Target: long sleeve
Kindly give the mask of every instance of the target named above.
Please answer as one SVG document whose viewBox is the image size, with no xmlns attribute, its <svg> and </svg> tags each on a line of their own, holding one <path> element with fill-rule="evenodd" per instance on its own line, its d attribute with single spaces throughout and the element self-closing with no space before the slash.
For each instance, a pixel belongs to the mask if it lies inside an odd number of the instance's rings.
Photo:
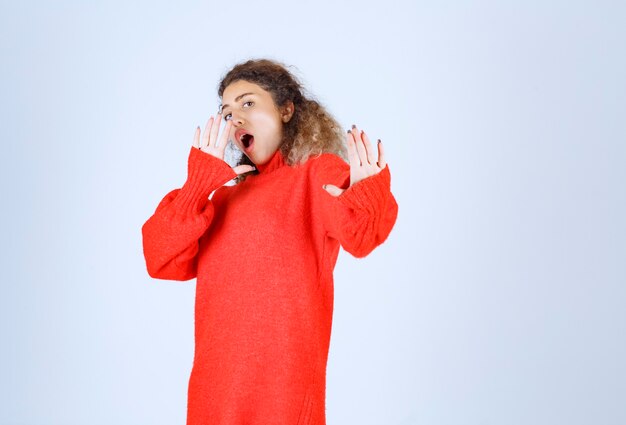
<svg viewBox="0 0 626 425">
<path fill-rule="evenodd" d="M 172 190 L 161 200 L 154 213 L 142 226 L 143 248 L 148 274 L 154 278 L 176 280 L 188 280 L 196 277 L 197 267 L 197 256 L 200 238 L 210 226 L 214 213 L 213 204 L 208 198 L 211 193 L 235 177 L 236 174 L 226 162 L 192 146 L 188 158 L 188 170 L 187 179 L 182 188 Z"/>
<path fill-rule="evenodd" d="M 326 231 L 328 235 L 338 240 L 343 248 L 353 256 L 359 258 L 365 257 L 375 248 L 386 240 L 394 225 L 398 214 L 398 205 L 390 189 L 391 176 L 388 163 L 381 172 L 360 181 L 349 187 L 350 177 L 350 166 L 338 156 L 331 154 L 324 154 L 315 160 L 313 175 L 314 185 L 314 213 L 320 213 Z M 346 190 L 338 197 L 333 196 L 323 189 L 323 184 L 332 184 Z"/>
</svg>

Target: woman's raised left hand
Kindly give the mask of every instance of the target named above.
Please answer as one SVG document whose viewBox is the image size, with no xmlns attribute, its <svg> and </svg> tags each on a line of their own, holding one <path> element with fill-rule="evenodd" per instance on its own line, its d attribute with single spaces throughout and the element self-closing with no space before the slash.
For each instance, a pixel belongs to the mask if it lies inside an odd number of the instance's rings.
<svg viewBox="0 0 626 425">
<path fill-rule="evenodd" d="M 352 125 L 352 129 L 348 131 L 346 135 L 348 155 L 350 163 L 350 186 L 351 186 L 364 179 L 378 173 L 384 169 L 386 165 L 382 143 L 379 138 L 377 145 L 378 149 L 377 156 L 374 151 L 374 148 L 365 132 Z M 330 184 L 324 184 L 324 189 L 333 196 L 339 196 L 346 190 Z"/>
</svg>

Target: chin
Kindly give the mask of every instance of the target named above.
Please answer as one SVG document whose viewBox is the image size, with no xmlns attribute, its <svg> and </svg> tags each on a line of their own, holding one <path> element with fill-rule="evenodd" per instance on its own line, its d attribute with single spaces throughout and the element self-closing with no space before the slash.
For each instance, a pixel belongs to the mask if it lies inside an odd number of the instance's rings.
<svg viewBox="0 0 626 425">
<path fill-rule="evenodd" d="M 271 155 L 268 155 L 263 153 L 259 154 L 258 152 L 254 152 L 254 155 L 250 156 L 248 156 L 251 161 L 256 165 L 262 165 L 266 163 L 271 159 Z"/>
<path fill-rule="evenodd" d="M 261 165 L 265 164 L 268 160 L 269 159 L 258 158 L 258 157 L 254 159 L 250 158 L 252 162 L 256 165 Z"/>
</svg>

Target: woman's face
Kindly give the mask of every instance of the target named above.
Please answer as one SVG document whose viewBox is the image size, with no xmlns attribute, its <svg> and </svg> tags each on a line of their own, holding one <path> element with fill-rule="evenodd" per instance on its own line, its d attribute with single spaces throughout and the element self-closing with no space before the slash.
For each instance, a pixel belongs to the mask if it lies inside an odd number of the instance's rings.
<svg viewBox="0 0 626 425">
<path fill-rule="evenodd" d="M 276 152 L 281 144 L 283 124 L 289 120 L 293 112 L 293 103 L 280 112 L 277 108 L 270 93 L 256 84 L 243 80 L 239 80 L 227 86 L 223 92 L 222 101 L 222 117 L 227 121 L 233 121 L 229 137 L 254 164 L 265 164 Z"/>
</svg>

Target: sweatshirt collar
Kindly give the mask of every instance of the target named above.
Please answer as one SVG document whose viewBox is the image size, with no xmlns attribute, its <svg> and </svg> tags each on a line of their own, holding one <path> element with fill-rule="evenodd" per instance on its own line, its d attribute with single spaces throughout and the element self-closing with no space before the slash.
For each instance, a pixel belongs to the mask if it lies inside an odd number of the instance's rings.
<svg viewBox="0 0 626 425">
<path fill-rule="evenodd" d="M 260 174 L 266 174 L 275 170 L 287 164 L 286 163 L 284 157 L 279 148 L 273 155 L 266 163 L 255 165 Z"/>
</svg>

